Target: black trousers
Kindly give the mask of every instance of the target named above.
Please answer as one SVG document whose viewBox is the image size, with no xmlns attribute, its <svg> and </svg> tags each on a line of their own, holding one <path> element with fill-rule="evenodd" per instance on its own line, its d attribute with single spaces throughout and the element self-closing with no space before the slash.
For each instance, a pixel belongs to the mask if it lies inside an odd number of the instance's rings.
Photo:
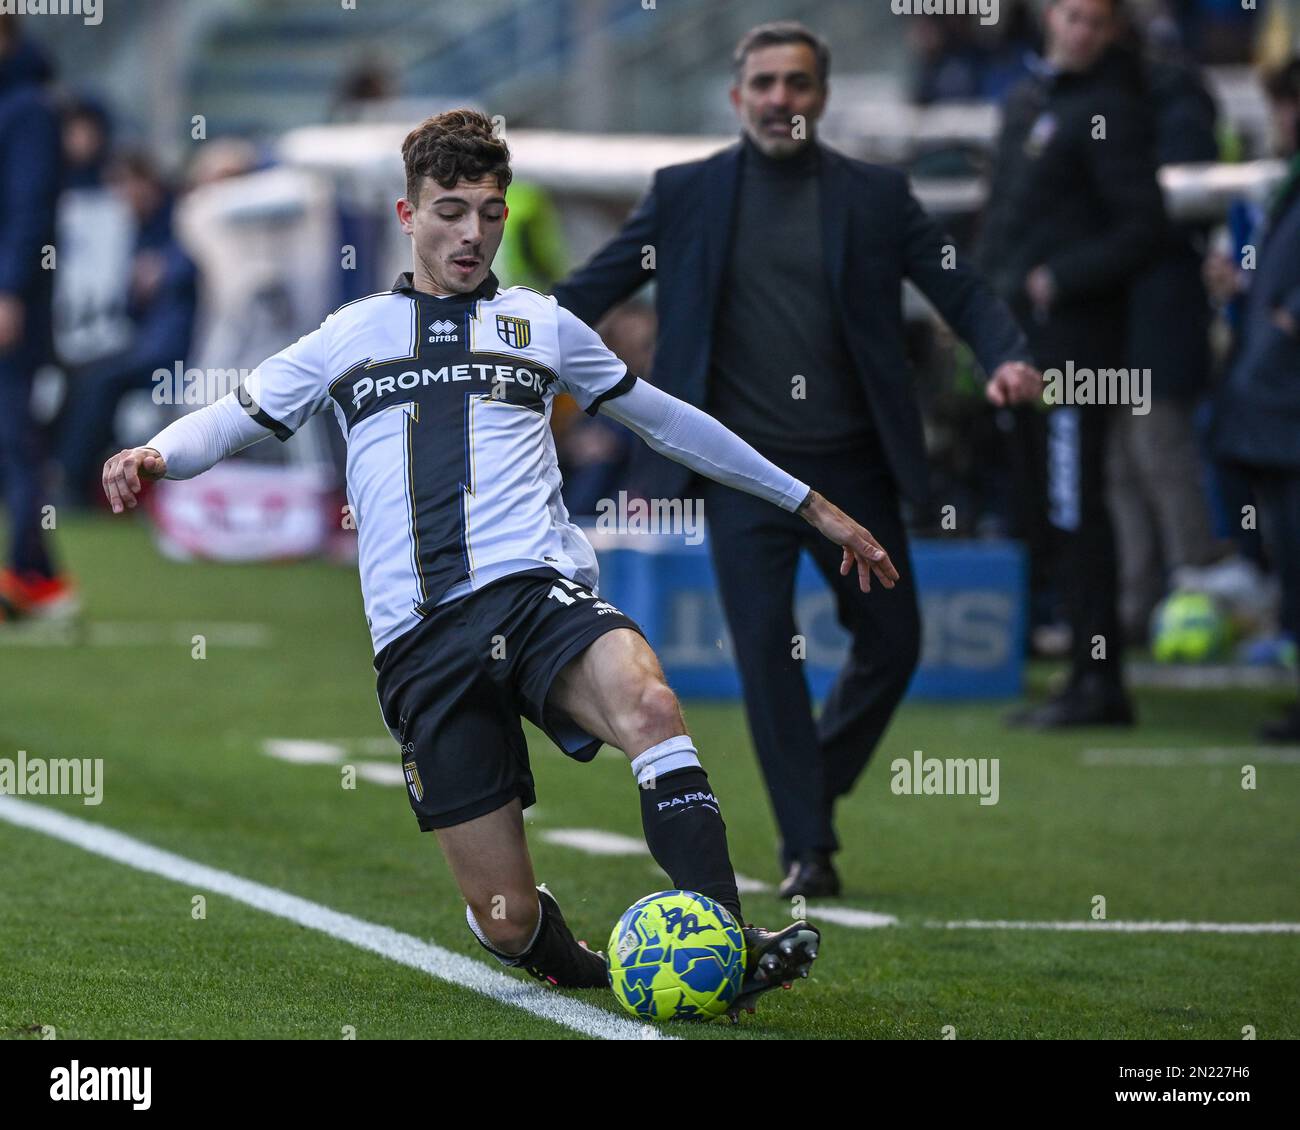
<svg viewBox="0 0 1300 1130">
<path fill-rule="evenodd" d="M 1300 471 L 1292 469 L 1251 468 L 1252 483 L 1260 500 L 1259 527 L 1263 540 L 1280 580 L 1282 592 L 1281 627 L 1300 642 Z"/>
<path fill-rule="evenodd" d="M 1107 435 L 1114 412 L 1129 409 L 1094 405 L 1057 407 L 1047 414 L 1047 518 L 1058 544 L 1053 555 L 1072 633 L 1071 682 L 1075 684 L 1090 673 L 1116 685 L 1122 681 L 1123 638 L 1119 618 L 1117 555 L 1113 527 L 1107 499 L 1106 470 Z"/>
<path fill-rule="evenodd" d="M 714 568 L 742 682 L 747 719 L 783 843 L 785 861 L 816 851 L 831 853 L 840 847 L 832 825 L 835 800 L 849 792 L 866 766 L 910 680 L 920 654 L 920 618 L 896 489 L 890 473 L 860 455 L 793 454 L 755 445 L 776 464 L 813 487 L 869 530 L 890 554 L 902 577 L 892 591 L 873 580 L 870 593 L 860 592 L 856 568 L 846 577 L 838 573 L 843 551 L 801 518 L 754 497 L 708 480 L 703 491 Z M 794 575 L 802 548 L 807 548 L 834 593 L 838 620 L 852 635 L 850 654 L 820 714 L 815 719 L 802 659 L 795 656 Z"/>
</svg>

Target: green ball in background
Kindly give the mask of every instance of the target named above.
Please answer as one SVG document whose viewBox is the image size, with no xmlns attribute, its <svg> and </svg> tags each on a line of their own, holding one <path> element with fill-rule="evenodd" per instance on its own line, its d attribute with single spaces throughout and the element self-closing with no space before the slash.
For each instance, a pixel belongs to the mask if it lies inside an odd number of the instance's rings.
<svg viewBox="0 0 1300 1130">
<path fill-rule="evenodd" d="M 1230 640 L 1228 621 L 1213 597 L 1203 593 L 1177 592 L 1163 600 L 1152 615 L 1151 647 L 1154 658 L 1160 663 L 1206 663 L 1222 659 L 1226 656 Z"/>
</svg>

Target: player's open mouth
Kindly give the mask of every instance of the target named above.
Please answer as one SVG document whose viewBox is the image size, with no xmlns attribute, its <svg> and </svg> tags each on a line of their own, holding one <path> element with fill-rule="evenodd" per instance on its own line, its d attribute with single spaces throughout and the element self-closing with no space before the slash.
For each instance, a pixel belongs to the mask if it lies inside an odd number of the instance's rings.
<svg viewBox="0 0 1300 1130">
<path fill-rule="evenodd" d="M 474 271 L 479 266 L 481 261 L 476 258 L 457 258 L 452 260 L 453 265 L 460 271 L 468 273 Z"/>
</svg>

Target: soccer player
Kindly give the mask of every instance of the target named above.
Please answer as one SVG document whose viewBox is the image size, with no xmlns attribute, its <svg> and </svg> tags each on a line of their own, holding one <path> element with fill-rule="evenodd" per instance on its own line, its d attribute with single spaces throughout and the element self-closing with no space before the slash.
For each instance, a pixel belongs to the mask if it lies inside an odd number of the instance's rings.
<svg viewBox="0 0 1300 1130">
<path fill-rule="evenodd" d="M 285 440 L 314 412 L 331 409 L 347 441 L 347 493 L 359 536 L 359 568 L 383 719 L 400 746 L 409 799 L 421 829 L 434 831 L 467 904 L 467 921 L 479 942 L 500 961 L 561 987 L 607 987 L 604 959 L 574 939 L 553 896 L 535 882 L 521 814 L 536 798 L 520 716 L 530 718 L 569 756 L 588 762 L 604 742 L 625 751 L 639 787 L 645 841 L 675 887 L 711 896 L 744 924 L 720 808 L 655 654 L 634 622 L 598 596 L 595 551 L 567 515 L 549 422 L 553 396 L 568 391 L 590 415 L 603 410 L 661 453 L 798 515 L 843 548 L 842 571 L 892 588 L 899 574 L 872 535 L 826 499 L 764 458 L 710 417 L 629 373 L 593 331 L 549 297 L 520 286 L 502 290 L 490 269 L 508 215 L 509 152 L 480 113 L 458 109 L 426 120 L 403 143 L 407 193 L 395 206 L 401 229 L 411 237 L 414 267 L 390 290 L 345 304 L 311 333 L 261 364 L 236 392 L 169 425 L 146 446 L 119 452 L 105 464 L 102 483 L 115 514 L 135 506 L 142 480 L 191 478 L 231 453 L 271 435 Z M 777 933 L 746 925 L 746 973 L 730 1014 L 751 1010 L 758 995 L 807 973 L 819 947 L 819 931 L 800 920 Z"/>
</svg>

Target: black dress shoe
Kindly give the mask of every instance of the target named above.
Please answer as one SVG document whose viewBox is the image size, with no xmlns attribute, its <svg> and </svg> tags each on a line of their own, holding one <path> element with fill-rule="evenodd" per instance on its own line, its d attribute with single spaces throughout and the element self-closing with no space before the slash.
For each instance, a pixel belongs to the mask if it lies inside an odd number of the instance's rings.
<svg viewBox="0 0 1300 1130">
<path fill-rule="evenodd" d="M 1122 688 L 1114 684 L 1084 681 L 1069 687 L 1064 691 L 1040 704 L 1013 712 L 1004 719 L 1009 726 L 1033 729 L 1049 729 L 1092 726 L 1133 726 L 1135 719 L 1132 703 Z"/>
<path fill-rule="evenodd" d="M 1300 704 L 1292 707 L 1288 713 L 1281 718 L 1263 725 L 1258 731 L 1258 736 L 1261 741 L 1278 744 L 1285 743 L 1300 743 Z"/>
<path fill-rule="evenodd" d="M 841 888 L 840 879 L 829 857 L 815 855 L 793 861 L 790 865 L 786 876 L 778 888 L 778 895 L 783 898 L 799 896 L 810 897 L 839 896 Z"/>
</svg>

